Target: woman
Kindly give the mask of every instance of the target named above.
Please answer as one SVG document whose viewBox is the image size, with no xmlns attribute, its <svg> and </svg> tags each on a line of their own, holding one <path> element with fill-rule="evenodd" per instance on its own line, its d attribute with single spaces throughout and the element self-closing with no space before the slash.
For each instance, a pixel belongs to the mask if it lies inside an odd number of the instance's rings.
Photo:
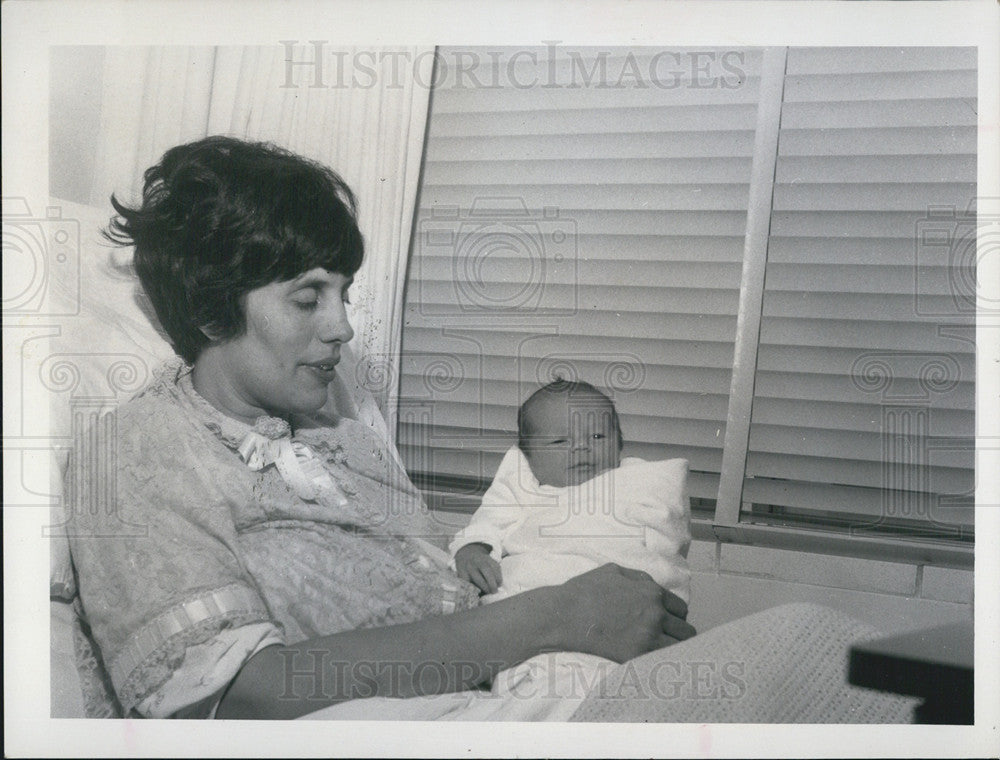
<svg viewBox="0 0 1000 760">
<path fill-rule="evenodd" d="M 117 411 L 117 500 L 114 514 L 87 514 L 71 545 L 84 613 L 123 712 L 140 716 L 293 718 L 359 696 L 403 697 L 474 689 L 504 669 L 544 652 L 578 650 L 621 662 L 694 635 L 684 603 L 641 573 L 608 565 L 557 587 L 541 588 L 486 607 L 476 607 L 477 591 L 445 567 L 422 499 L 374 433 L 355 421 L 321 414 L 343 345 L 353 334 L 344 308 L 349 288 L 364 255 L 352 193 L 334 172 L 272 146 L 213 137 L 172 149 L 146 173 L 142 205 L 133 209 L 112 200 L 118 215 L 109 234 L 118 243 L 135 245 L 135 270 L 180 358 L 167 366 L 145 391 Z"/>
</svg>

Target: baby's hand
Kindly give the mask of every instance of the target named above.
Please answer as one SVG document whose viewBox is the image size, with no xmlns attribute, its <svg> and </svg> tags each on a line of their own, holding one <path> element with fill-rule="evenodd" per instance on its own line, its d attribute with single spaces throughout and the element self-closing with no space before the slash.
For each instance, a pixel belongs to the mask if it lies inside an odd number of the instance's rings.
<svg viewBox="0 0 1000 760">
<path fill-rule="evenodd" d="M 473 543 L 464 546 L 456 553 L 455 558 L 456 570 L 459 577 L 475 585 L 484 593 L 492 594 L 497 592 L 502 581 L 501 571 L 499 563 L 490 556 L 490 547 L 482 543 Z"/>
</svg>

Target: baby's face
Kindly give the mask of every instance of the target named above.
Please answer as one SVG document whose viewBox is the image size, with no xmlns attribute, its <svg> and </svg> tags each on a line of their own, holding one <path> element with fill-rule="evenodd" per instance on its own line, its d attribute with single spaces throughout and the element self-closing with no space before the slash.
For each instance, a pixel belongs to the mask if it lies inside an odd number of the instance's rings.
<svg viewBox="0 0 1000 760">
<path fill-rule="evenodd" d="M 577 485 L 620 465 L 620 447 L 614 419 L 614 409 L 608 401 L 601 397 L 575 395 L 572 399 L 566 394 L 554 394 L 542 398 L 532 405 L 526 419 L 530 439 L 524 452 L 534 475 L 542 485 L 561 487 Z"/>
</svg>

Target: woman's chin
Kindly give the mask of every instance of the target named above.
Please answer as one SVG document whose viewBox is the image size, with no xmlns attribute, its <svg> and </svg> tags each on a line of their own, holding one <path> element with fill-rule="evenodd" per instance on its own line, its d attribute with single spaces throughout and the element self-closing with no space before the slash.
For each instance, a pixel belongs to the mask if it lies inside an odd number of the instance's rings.
<svg viewBox="0 0 1000 760">
<path fill-rule="evenodd" d="M 317 412 L 325 406 L 329 397 L 328 385 L 324 385 L 319 389 L 312 389 L 299 393 L 292 401 L 290 405 L 290 411 L 296 414 L 307 415 Z"/>
</svg>

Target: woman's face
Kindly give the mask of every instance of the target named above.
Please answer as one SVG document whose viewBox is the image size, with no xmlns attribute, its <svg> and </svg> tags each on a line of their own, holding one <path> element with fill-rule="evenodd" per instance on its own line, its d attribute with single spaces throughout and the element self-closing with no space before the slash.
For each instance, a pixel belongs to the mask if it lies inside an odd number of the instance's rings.
<svg viewBox="0 0 1000 760">
<path fill-rule="evenodd" d="M 340 359 L 340 346 L 354 336 L 346 315 L 347 291 L 353 279 L 317 267 L 289 281 L 272 283 L 249 292 L 245 297 L 246 331 L 239 337 L 209 345 L 195 361 L 194 378 L 196 390 L 224 413 L 251 423 L 260 415 L 285 416 L 291 413 L 308 413 L 316 411 L 326 403 L 329 383 L 335 378 L 335 368 Z"/>
</svg>

